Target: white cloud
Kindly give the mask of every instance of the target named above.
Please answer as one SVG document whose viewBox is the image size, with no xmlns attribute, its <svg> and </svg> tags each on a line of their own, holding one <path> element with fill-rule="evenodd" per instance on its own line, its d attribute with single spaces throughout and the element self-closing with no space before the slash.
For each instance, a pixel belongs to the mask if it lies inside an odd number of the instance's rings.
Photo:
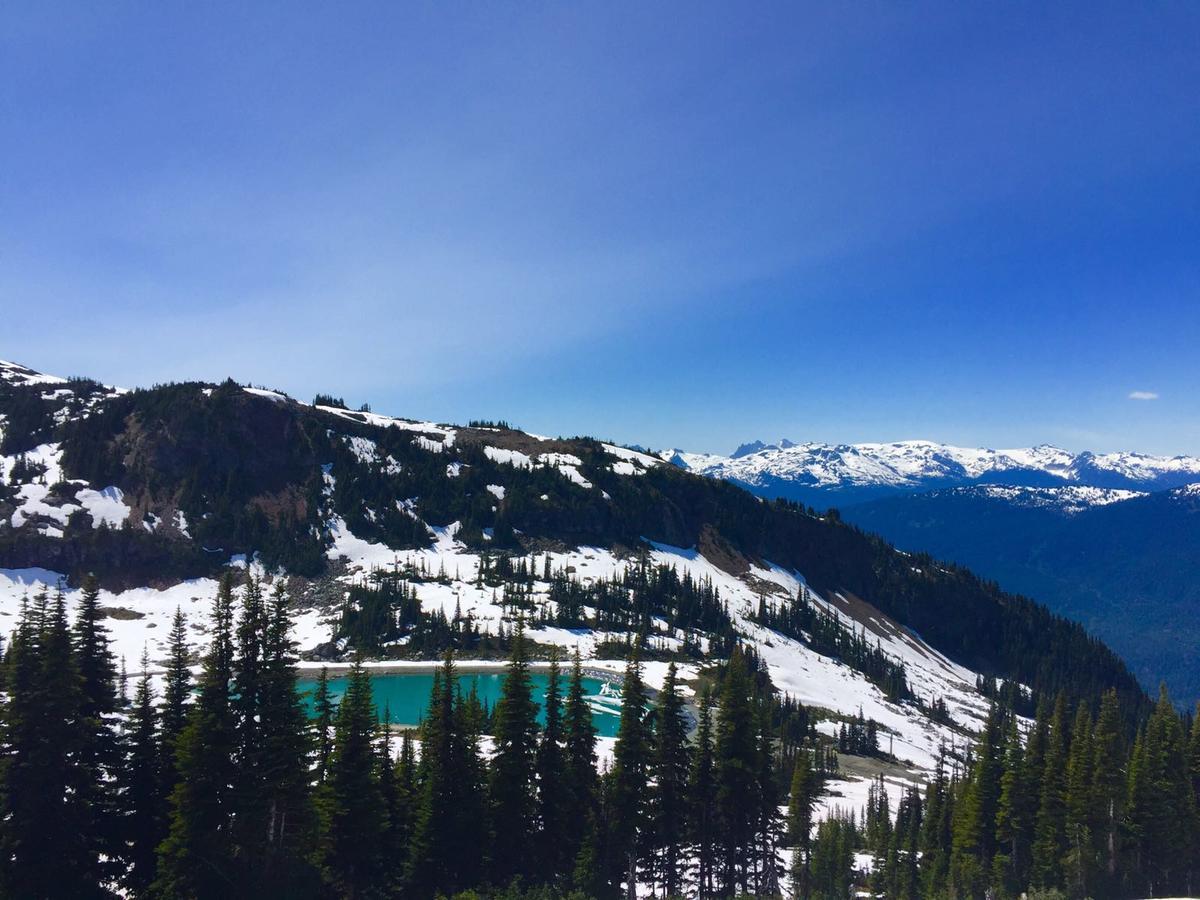
<svg viewBox="0 0 1200 900">
<path fill-rule="evenodd" d="M 1147 401 L 1159 399 L 1159 394 L 1156 392 L 1136 390 L 1138 391 L 1133 391 L 1128 395 L 1129 399 Z"/>
</svg>

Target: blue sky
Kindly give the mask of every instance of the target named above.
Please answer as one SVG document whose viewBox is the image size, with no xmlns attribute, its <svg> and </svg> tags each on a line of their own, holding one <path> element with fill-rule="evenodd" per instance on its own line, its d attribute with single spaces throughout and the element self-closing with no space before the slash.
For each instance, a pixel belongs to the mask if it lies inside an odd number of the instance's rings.
<svg viewBox="0 0 1200 900">
<path fill-rule="evenodd" d="M 846 441 L 922 438 L 1007 447 L 1048 441 L 1073 448 L 1200 454 L 1200 6 L 1193 4 L 251 4 L 6 4 L 0 18 L 0 356 L 60 374 L 87 373 L 123 385 L 230 376 L 307 398 L 320 389 L 397 414 L 451 421 L 500 416 L 540 433 L 590 433 L 641 444 L 726 452 L 751 437 Z"/>
</svg>

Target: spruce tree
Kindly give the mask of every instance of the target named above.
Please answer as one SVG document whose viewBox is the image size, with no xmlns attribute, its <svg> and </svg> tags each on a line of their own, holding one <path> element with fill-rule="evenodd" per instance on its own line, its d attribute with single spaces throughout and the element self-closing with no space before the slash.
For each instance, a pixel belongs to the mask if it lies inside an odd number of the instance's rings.
<svg viewBox="0 0 1200 900">
<path fill-rule="evenodd" d="M 1096 864 L 1092 833 L 1094 812 L 1093 789 L 1093 749 L 1091 740 L 1092 720 L 1087 707 L 1081 704 L 1077 710 L 1067 762 L 1066 803 L 1066 829 L 1067 850 L 1064 860 L 1064 873 L 1069 893 L 1075 896 L 1090 896 L 1093 887 Z"/>
<path fill-rule="evenodd" d="M 689 832 L 696 849 L 698 894 L 702 900 L 715 893 L 716 846 L 717 828 L 715 818 L 716 792 L 716 778 L 713 735 L 713 702 L 711 693 L 705 688 L 700 697 L 698 723 L 689 776 Z"/>
<path fill-rule="evenodd" d="M 522 621 L 518 625 L 513 637 L 510 657 L 493 721 L 494 751 L 491 764 L 489 788 L 493 834 L 492 873 L 496 884 L 506 885 L 516 878 L 529 879 L 536 867 L 536 797 L 534 789 L 537 752 L 537 706 L 533 699 Z"/>
<path fill-rule="evenodd" d="M 267 830 L 265 818 L 268 813 L 265 792 L 266 749 L 264 743 L 265 731 L 262 719 L 262 675 L 266 621 L 262 591 L 257 579 L 252 575 L 247 578 L 242 594 L 241 610 L 236 629 L 231 702 L 236 731 L 235 776 L 232 791 L 235 807 L 233 840 L 241 868 L 251 883 L 257 882 L 265 865 Z"/>
<path fill-rule="evenodd" d="M 654 783 L 652 798 L 654 844 L 659 857 L 658 871 L 666 894 L 669 898 L 679 894 L 682 882 L 681 866 L 683 845 L 686 837 L 687 788 L 689 769 L 687 746 L 688 723 L 685 717 L 683 701 L 678 692 L 676 666 L 670 663 L 654 712 L 655 729 L 651 770 Z"/>
<path fill-rule="evenodd" d="M 178 739 L 187 723 L 187 706 L 191 692 L 190 650 L 186 630 L 186 617 L 178 606 L 173 617 L 168 646 L 168 654 L 161 718 L 162 787 L 164 794 L 164 804 L 168 801 L 178 779 L 175 762 Z"/>
<path fill-rule="evenodd" d="M 564 884 L 573 871 L 574 855 L 564 837 L 568 831 L 571 817 L 576 814 L 572 808 L 566 758 L 560 669 L 557 649 L 552 650 L 544 703 L 545 726 L 538 749 L 537 764 L 539 825 L 540 832 L 538 843 L 541 852 L 540 870 L 544 880 L 555 885 Z"/>
<path fill-rule="evenodd" d="M 329 884 L 339 897 L 353 898 L 374 896 L 379 888 L 383 862 L 384 799 L 380 790 L 375 744 L 377 723 L 369 676 L 360 659 L 356 659 L 348 675 L 347 688 L 338 707 L 328 778 L 330 804 L 327 845 L 324 867 Z"/>
<path fill-rule="evenodd" d="M 465 718 L 456 714 L 455 693 L 457 678 L 452 655 L 447 651 L 443 666 L 435 674 L 427 716 L 422 724 L 418 798 L 415 807 L 414 829 L 406 880 L 410 895 L 417 898 L 430 898 L 440 893 L 451 894 L 477 885 L 482 875 L 480 850 L 486 833 L 481 798 L 483 791 L 477 773 L 479 765 L 474 738 L 463 732 Z"/>
<path fill-rule="evenodd" d="M 776 853 L 776 838 L 780 828 L 779 808 L 780 790 L 775 762 L 774 730 L 772 726 L 774 715 L 774 700 L 768 696 L 759 699 L 756 705 L 757 735 L 755 781 L 755 798 L 757 802 L 754 867 L 756 892 L 761 896 L 775 896 L 779 894 L 779 876 Z"/>
<path fill-rule="evenodd" d="M 126 754 L 122 771 L 124 820 L 122 832 L 127 844 L 124 856 L 126 868 L 122 884 L 135 897 L 144 896 L 157 876 L 157 848 L 165 835 L 166 808 L 162 791 L 162 757 L 157 730 L 157 716 L 150 682 L 148 653 L 143 652 L 140 676 L 135 689 L 130 717 Z"/>
<path fill-rule="evenodd" d="M 80 800 L 87 813 L 84 834 L 101 867 L 95 873 L 97 881 L 114 879 L 119 873 L 120 846 L 117 831 L 112 825 L 118 814 L 117 799 L 111 787 L 118 782 L 120 759 L 112 718 L 118 707 L 116 662 L 111 651 L 107 627 L 102 624 L 99 606 L 99 586 L 93 574 L 84 578 L 73 634 L 75 655 L 83 691 L 83 715 L 78 780 L 82 794 Z"/>
<path fill-rule="evenodd" d="M 315 777 L 318 784 L 324 784 L 327 776 L 329 758 L 332 751 L 332 732 L 335 707 L 330 696 L 327 667 L 323 666 L 319 672 L 314 694 L 313 706 L 314 716 L 312 724 L 316 751 Z"/>
<path fill-rule="evenodd" d="M 757 819 L 756 804 L 748 801 L 755 796 L 756 750 L 756 728 L 750 696 L 750 680 L 745 658 L 740 648 L 735 648 L 727 668 L 721 693 L 717 722 L 715 748 L 716 786 L 716 836 L 719 853 L 721 888 L 726 893 L 749 893 L 748 863 L 751 859 Z"/>
<path fill-rule="evenodd" d="M 637 864 L 644 845 L 648 823 L 646 819 L 648 775 L 651 749 L 651 738 L 646 715 L 646 691 L 641 676 L 641 667 L 636 652 L 628 660 L 622 688 L 622 707 L 610 778 L 609 801 L 611 810 L 612 876 L 614 881 L 624 880 L 626 897 L 630 900 L 636 900 Z"/>
<path fill-rule="evenodd" d="M 1120 712 L 1116 690 L 1109 690 L 1103 695 L 1092 738 L 1093 761 L 1092 766 L 1092 781 L 1093 819 L 1096 844 L 1102 864 L 1104 885 L 1111 891 L 1116 885 L 1120 835 L 1126 800 L 1126 780 L 1122 765 L 1123 755 Z"/>
<path fill-rule="evenodd" d="M 1002 890 L 1011 895 L 1019 893 L 1027 883 L 1030 864 L 1035 798 L 1030 792 L 1025 750 L 1015 716 L 1009 720 L 1001 781 L 1001 791 L 996 814 L 997 853 L 993 861 L 993 881 Z"/>
<path fill-rule="evenodd" d="M 66 618 L 64 599 L 61 590 L 51 606 L 44 593 L 25 604 L 7 656 L 7 696 L 3 709 L 5 748 L 2 773 L 4 818 L 0 823 L 0 846 L 5 864 L 0 869 L 4 882 L 0 894 L 13 897 L 95 897 L 104 893 L 96 873 L 98 861 L 88 828 L 93 821 L 81 798 L 94 796 L 99 787 L 80 783 L 95 772 L 80 765 L 88 730 L 82 684 Z"/>
<path fill-rule="evenodd" d="M 251 885 L 261 891 L 278 890 L 293 898 L 312 894 L 318 879 L 311 862 L 316 850 L 317 819 L 311 787 L 309 766 L 310 740 L 307 718 L 297 685 L 295 649 L 290 637 L 291 621 L 287 598 L 280 583 L 265 609 L 265 632 L 262 649 L 258 710 L 261 750 L 257 757 L 261 770 L 254 783 L 259 789 L 261 808 L 249 811 L 259 833 L 251 836 L 258 864 L 252 874 Z"/>
<path fill-rule="evenodd" d="M 953 836 L 954 806 L 954 794 L 953 785 L 946 773 L 945 746 L 939 749 L 934 776 L 926 788 L 925 813 L 921 837 L 921 849 L 920 876 L 924 895 L 931 897 L 942 896 L 947 889 L 950 869 L 950 854 Z"/>
<path fill-rule="evenodd" d="M 595 827 L 598 786 L 596 748 L 596 729 L 590 707 L 586 701 L 580 655 L 577 647 L 574 652 L 565 705 L 564 720 L 567 789 L 566 796 L 569 807 L 567 826 L 563 838 L 563 854 L 573 869 L 586 835 Z"/>
<path fill-rule="evenodd" d="M 237 733 L 230 695 L 233 673 L 234 647 L 232 633 L 233 605 L 232 584 L 229 575 L 222 578 L 214 606 L 210 648 L 206 654 L 196 698 L 188 713 L 187 723 L 177 741 L 175 763 L 178 781 L 171 794 L 168 835 L 159 849 L 158 877 L 154 892 L 171 897 L 205 897 L 226 895 L 238 883 L 232 829 L 236 800 L 232 792 L 237 778 L 235 758 Z"/>
<path fill-rule="evenodd" d="M 790 788 L 787 823 L 787 840 L 794 847 L 790 875 L 793 898 L 807 898 L 810 892 L 809 859 L 813 821 L 813 812 L 816 802 L 817 778 L 811 764 L 809 751 L 802 747 L 796 754 Z"/>
<path fill-rule="evenodd" d="M 1003 759 L 1003 713 L 993 702 L 977 750 L 975 767 L 955 811 L 951 866 L 951 880 L 957 892 L 967 896 L 975 896 L 983 893 L 991 877 L 997 814 L 1002 791 Z"/>
<path fill-rule="evenodd" d="M 1062 883 L 1062 862 L 1066 847 L 1066 768 L 1068 748 L 1068 726 L 1066 722 L 1066 695 L 1060 694 L 1056 702 L 1050 723 L 1045 755 L 1042 767 L 1041 791 L 1035 826 L 1035 838 L 1032 853 L 1033 860 L 1032 879 L 1035 886 L 1046 888 L 1060 887 Z"/>
</svg>

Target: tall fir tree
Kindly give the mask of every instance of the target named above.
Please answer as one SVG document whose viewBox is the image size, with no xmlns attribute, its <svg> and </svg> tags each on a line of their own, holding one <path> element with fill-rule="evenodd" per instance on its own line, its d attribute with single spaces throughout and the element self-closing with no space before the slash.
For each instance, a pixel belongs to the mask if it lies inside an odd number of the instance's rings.
<svg viewBox="0 0 1200 900">
<path fill-rule="evenodd" d="M 178 740 L 187 723 L 187 707 L 191 693 L 190 647 L 187 638 L 187 618 L 178 606 L 174 614 L 168 642 L 168 652 L 160 727 L 161 751 L 163 759 L 162 776 L 162 786 L 165 802 L 170 796 L 178 779 L 175 761 Z"/>
<path fill-rule="evenodd" d="M 646 712 L 647 694 L 641 675 L 641 665 L 636 652 L 628 660 L 622 687 L 622 704 L 609 787 L 612 880 L 624 882 L 627 900 L 636 900 L 638 860 L 644 848 L 648 823 L 646 817 L 651 738 Z"/>
<path fill-rule="evenodd" d="M 567 827 L 563 835 L 563 853 L 574 873 L 576 860 L 586 837 L 596 826 L 598 784 L 596 752 L 596 728 L 583 684 L 582 665 L 578 648 L 574 650 L 564 713 L 566 781 L 566 798 L 569 808 Z"/>
<path fill-rule="evenodd" d="M 725 673 L 717 719 L 715 749 L 716 788 L 715 797 L 715 818 L 721 888 L 724 892 L 745 894 L 750 891 L 748 862 L 752 859 L 757 819 L 757 804 L 746 801 L 756 796 L 755 788 L 757 732 L 751 700 L 751 683 L 745 657 L 740 648 L 735 648 Z"/>
<path fill-rule="evenodd" d="M 82 798 L 94 796 L 99 786 L 82 784 L 80 779 L 94 776 L 96 770 L 80 765 L 89 726 L 85 713 L 85 699 L 65 611 L 65 601 L 60 590 L 53 603 L 42 593 L 25 604 L 8 652 L 7 695 L 3 708 L 4 746 L 2 776 L 4 817 L 0 824 L 0 848 L 3 852 L 3 895 L 14 897 L 96 897 L 105 893 L 97 877 L 96 847 L 88 830 L 94 821 Z"/>
<path fill-rule="evenodd" d="M 83 716 L 78 781 L 83 794 L 80 798 L 89 820 L 84 826 L 84 833 L 97 860 L 96 881 L 111 881 L 119 875 L 120 840 L 111 823 L 118 815 L 118 802 L 112 786 L 118 783 L 120 761 L 113 716 L 118 709 L 117 668 L 110 646 L 108 631 L 102 622 L 99 604 L 99 586 L 94 574 L 84 577 L 73 633 L 75 655 L 83 690 Z"/>
<path fill-rule="evenodd" d="M 1091 896 L 1094 891 L 1097 862 L 1092 832 L 1095 813 L 1093 786 L 1093 755 L 1092 736 L 1093 724 L 1089 710 L 1081 703 L 1076 712 L 1067 763 L 1065 836 L 1067 844 L 1063 863 L 1064 875 L 1069 895 L 1082 897 Z"/>
<path fill-rule="evenodd" d="M 1063 859 L 1066 849 L 1066 769 L 1069 727 L 1066 720 L 1066 695 L 1060 694 L 1056 701 L 1050 721 L 1045 753 L 1042 762 L 1042 777 L 1032 853 L 1032 879 L 1034 885 L 1045 888 L 1060 887 L 1063 881 Z"/>
<path fill-rule="evenodd" d="M 1032 834 L 1036 803 L 1027 769 L 1027 760 L 1018 723 L 1014 715 L 1008 722 L 1000 792 L 995 821 L 997 851 L 993 861 L 993 883 L 1006 894 L 1014 896 L 1027 884 L 1031 861 Z"/>
<path fill-rule="evenodd" d="M 457 677 L 452 655 L 448 651 L 443 664 L 435 674 L 427 716 L 422 724 L 418 795 L 416 804 L 413 837 L 406 879 L 410 897 L 431 898 L 439 894 L 451 894 L 477 885 L 481 880 L 486 823 L 482 803 L 484 791 L 477 774 L 479 763 L 474 737 L 463 732 L 464 718 L 457 714 L 455 700 Z"/>
<path fill-rule="evenodd" d="M 534 700 L 525 643 L 523 622 L 519 622 L 513 636 L 510 657 L 493 720 L 494 751 L 491 762 L 489 792 L 491 805 L 492 843 L 492 873 L 496 884 L 506 885 L 516 878 L 530 879 L 537 864 L 535 775 L 537 754 L 537 706 Z"/>
<path fill-rule="evenodd" d="M 810 895 L 809 851 L 811 847 L 811 836 L 818 784 L 818 780 L 811 763 L 810 751 L 802 747 L 797 753 L 794 762 L 789 797 L 786 839 L 794 849 L 790 871 L 792 896 L 798 900 L 806 900 Z"/>
<path fill-rule="evenodd" d="M 168 834 L 159 849 L 158 877 L 154 889 L 156 893 L 176 897 L 205 897 L 226 895 L 239 883 L 232 832 L 236 800 L 232 790 L 237 778 L 235 759 L 237 731 L 230 695 L 233 673 L 233 588 L 229 575 L 222 578 L 214 605 L 210 644 L 198 684 L 196 698 L 189 711 L 186 724 L 176 743 L 175 765 L 178 780 L 172 792 Z"/>
<path fill-rule="evenodd" d="M 262 769 L 255 783 L 259 789 L 261 807 L 250 812 L 259 834 L 251 834 L 257 866 L 251 873 L 250 884 L 259 893 L 277 890 L 297 898 L 313 894 L 318 880 L 312 860 L 316 852 L 318 823 L 310 781 L 310 737 L 307 719 L 297 684 L 295 649 L 290 636 L 291 619 L 287 597 L 280 582 L 265 608 L 265 634 L 263 638 L 258 710 L 261 751 L 257 758 Z"/>
<path fill-rule="evenodd" d="M 357 658 L 349 671 L 346 690 L 338 707 L 333 748 L 328 773 L 330 811 L 328 821 L 329 832 L 324 867 L 327 879 L 337 896 L 348 898 L 374 897 L 380 894 L 380 877 L 383 867 L 384 799 L 380 790 L 375 744 L 377 722 L 369 674 Z"/>
<path fill-rule="evenodd" d="M 651 770 L 654 785 L 652 798 L 654 850 L 658 856 L 656 870 L 666 896 L 673 897 L 681 894 L 683 849 L 686 836 L 689 759 L 687 748 L 688 721 L 685 716 L 683 700 L 678 691 L 676 666 L 672 661 L 669 665 L 654 711 L 654 731 Z"/>
<path fill-rule="evenodd" d="M 150 681 L 148 654 L 144 650 L 141 662 L 141 672 L 133 696 L 122 776 L 123 837 L 127 847 L 122 854 L 126 869 L 121 883 L 133 897 L 146 896 L 157 875 L 156 848 L 165 835 L 166 808 L 162 791 L 162 758 L 157 727 L 157 713 Z"/>
<path fill-rule="evenodd" d="M 540 850 L 540 874 L 545 881 L 556 886 L 563 886 L 573 871 L 574 855 L 564 837 L 569 830 L 571 817 L 576 814 L 572 808 L 567 767 L 562 698 L 562 679 L 557 650 L 552 650 L 546 689 L 543 702 L 545 725 L 537 753 L 537 784 L 539 831 L 537 845 Z"/>
<path fill-rule="evenodd" d="M 1110 891 L 1116 889 L 1122 824 L 1124 818 L 1126 795 L 1126 773 L 1122 765 L 1125 754 L 1122 744 L 1122 728 L 1118 697 L 1115 690 L 1109 690 L 1103 695 L 1092 737 L 1092 790 L 1094 838 L 1101 862 L 1103 887 Z"/>
<path fill-rule="evenodd" d="M 713 700 L 711 692 L 705 689 L 700 696 L 698 723 L 692 754 L 688 785 L 689 803 L 689 833 L 695 848 L 697 867 L 697 895 L 703 900 L 715 894 L 717 824 L 715 815 L 716 797 L 716 778 L 713 724 Z"/>
<path fill-rule="evenodd" d="M 315 765 L 315 777 L 318 784 L 324 784 L 326 780 L 329 760 L 332 750 L 332 732 L 335 708 L 330 694 L 327 667 L 323 666 L 319 671 L 313 697 L 313 729 L 316 752 Z"/>
<path fill-rule="evenodd" d="M 951 864 L 951 881 L 956 893 L 965 896 L 978 896 L 984 893 L 992 875 L 992 859 L 995 849 L 995 832 L 997 813 L 1002 793 L 1004 716 L 999 706 L 993 702 L 990 708 L 983 732 L 976 751 L 976 761 L 972 775 L 965 785 L 960 803 L 956 805 Z"/>
</svg>

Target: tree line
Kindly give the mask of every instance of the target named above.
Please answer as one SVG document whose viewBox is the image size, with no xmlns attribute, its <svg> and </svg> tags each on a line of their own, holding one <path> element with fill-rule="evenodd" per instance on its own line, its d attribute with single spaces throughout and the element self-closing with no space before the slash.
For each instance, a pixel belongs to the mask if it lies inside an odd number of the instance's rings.
<svg viewBox="0 0 1200 900">
<path fill-rule="evenodd" d="M 844 900 L 855 888 L 896 900 L 927 898 L 1125 898 L 1193 895 L 1200 885 L 1200 720 L 1181 717 L 1164 690 L 1150 715 L 1129 735 L 1116 691 L 1108 691 L 1095 707 L 1081 702 L 1072 714 L 1063 695 L 1052 705 L 1042 704 L 1033 723 L 1023 723 L 1010 709 L 994 704 L 972 755 L 964 767 L 949 766 L 943 757 L 922 796 L 914 786 L 907 789 L 893 811 L 882 779 L 874 786 L 862 816 L 843 815 L 822 823 L 804 850 L 805 864 L 798 869 L 797 896 Z M 855 852 L 873 855 L 869 873 L 855 869 Z"/>
<path fill-rule="evenodd" d="M 636 655 L 625 671 L 620 726 L 610 759 L 602 768 L 578 654 L 566 672 L 552 660 L 540 724 L 523 627 L 515 627 L 501 697 L 491 711 L 459 689 L 454 659 L 448 654 L 434 677 L 428 714 L 418 730 L 395 734 L 376 713 L 367 669 L 355 663 L 344 696 L 335 704 L 325 674 L 317 680 L 310 717 L 299 685 L 286 595 L 248 578 L 235 610 L 234 586 L 227 577 L 217 591 L 201 673 L 193 681 L 185 618 L 176 614 L 159 698 L 144 658 L 130 698 L 112 656 L 94 581 L 86 583 L 73 623 L 61 592 L 27 601 L 4 657 L 0 738 L 0 894 L 9 897 L 431 897 L 441 896 L 632 897 L 638 883 L 665 897 L 782 896 L 844 900 L 855 889 L 890 898 L 1005 898 L 1036 889 L 1044 896 L 1122 898 L 1192 892 L 1200 866 L 1200 724 L 1179 715 L 1166 694 L 1132 732 L 1113 690 L 1093 705 L 1043 702 L 1032 724 L 995 702 L 975 747 L 964 761 L 941 760 L 925 791 L 905 790 L 893 812 L 884 782 L 874 785 L 864 814 L 813 821 L 824 780 L 837 769 L 832 747 L 816 745 L 807 710 L 792 700 L 777 700 L 751 649 L 737 647 L 698 700 L 694 735 L 673 664 L 656 696 L 646 687 Z M 871 744 L 872 722 L 855 720 L 845 736 Z M 855 865 L 858 851 L 874 855 L 869 875 Z"/>
<path fill-rule="evenodd" d="M 93 579 L 85 585 L 74 622 L 68 621 L 65 596 L 41 594 L 26 602 L 4 659 L 0 776 L 0 895 L 12 897 L 414 897 L 457 896 L 632 897 L 636 883 L 651 884 L 664 896 L 774 895 L 779 892 L 787 766 L 800 766 L 818 781 L 830 758 L 778 740 L 779 707 L 739 649 L 698 703 L 695 737 L 673 664 L 653 698 L 635 657 L 626 668 L 620 726 L 609 763 L 598 768 L 596 735 L 578 653 L 566 673 L 553 658 L 540 723 L 522 626 L 516 626 L 501 697 L 490 712 L 459 688 L 453 657 L 448 653 L 434 678 L 428 714 L 418 730 L 396 735 L 376 713 L 367 669 L 355 662 L 342 700 L 334 703 L 324 672 L 315 685 L 311 716 L 306 712 L 289 631 L 288 599 L 280 585 L 268 597 L 255 579 L 247 579 L 235 608 L 234 586 L 225 578 L 215 600 L 200 674 L 193 680 L 185 616 L 175 614 L 160 698 L 144 658 L 130 698 L 114 662 Z M 786 722 L 804 713 L 789 700 Z"/>
</svg>

